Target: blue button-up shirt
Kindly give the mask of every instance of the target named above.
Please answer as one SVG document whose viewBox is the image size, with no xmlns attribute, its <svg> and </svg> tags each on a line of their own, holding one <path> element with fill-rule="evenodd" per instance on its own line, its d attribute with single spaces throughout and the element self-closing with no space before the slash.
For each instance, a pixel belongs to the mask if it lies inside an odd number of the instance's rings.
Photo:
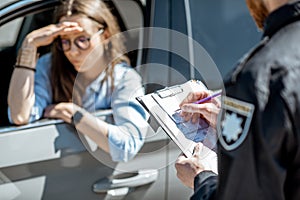
<svg viewBox="0 0 300 200">
<path fill-rule="evenodd" d="M 114 71 L 114 88 L 113 92 L 110 90 L 111 82 L 109 78 L 103 82 L 102 82 L 107 72 L 102 72 L 97 79 L 92 82 L 86 89 L 84 96 L 82 98 L 82 107 L 91 112 L 99 110 L 112 108 L 113 114 L 114 124 L 109 124 L 108 129 L 108 135 L 110 154 L 113 161 L 127 161 L 137 154 L 144 142 L 147 126 L 146 120 L 148 117 L 145 111 L 135 99 L 135 97 L 144 95 L 144 91 L 139 74 L 125 63 L 120 63 L 115 66 Z M 31 122 L 42 118 L 44 109 L 49 105 L 52 104 L 52 92 L 50 80 L 51 54 L 46 54 L 39 59 L 37 63 L 35 78 L 35 85 L 34 89 L 35 93 L 35 102 L 31 112 L 30 121 Z"/>
</svg>

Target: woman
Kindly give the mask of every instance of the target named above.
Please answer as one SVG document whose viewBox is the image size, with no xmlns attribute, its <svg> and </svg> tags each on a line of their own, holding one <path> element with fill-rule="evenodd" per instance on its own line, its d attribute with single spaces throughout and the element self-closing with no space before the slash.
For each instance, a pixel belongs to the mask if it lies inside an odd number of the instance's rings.
<svg viewBox="0 0 300 200">
<path fill-rule="evenodd" d="M 110 154 L 114 161 L 126 161 L 132 158 L 140 149 L 144 141 L 145 133 L 141 128 L 146 127 L 146 115 L 143 109 L 135 101 L 135 97 L 143 94 L 140 76 L 134 70 L 128 66 L 128 58 L 122 54 L 123 48 L 122 38 L 118 36 L 119 28 L 111 12 L 101 0 L 69 0 L 55 11 L 57 24 L 52 24 L 29 33 L 26 37 L 20 49 L 10 85 L 8 99 L 10 121 L 18 125 L 29 123 L 42 117 L 61 119 L 68 123 L 73 123 L 78 131 L 94 141 L 98 146 Z M 115 125 L 109 124 L 93 116 L 90 111 L 112 108 Z M 37 48 L 53 43 L 51 53 L 44 55 L 36 63 Z"/>
</svg>

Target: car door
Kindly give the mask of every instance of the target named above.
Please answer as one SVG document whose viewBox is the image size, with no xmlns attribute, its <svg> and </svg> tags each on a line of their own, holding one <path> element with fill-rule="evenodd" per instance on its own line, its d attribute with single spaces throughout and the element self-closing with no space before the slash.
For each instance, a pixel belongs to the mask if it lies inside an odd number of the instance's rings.
<svg viewBox="0 0 300 200">
<path fill-rule="evenodd" d="M 119 163 L 113 162 L 108 154 L 100 150 L 93 151 L 86 140 L 82 139 L 71 125 L 66 124 L 59 120 L 43 120 L 24 126 L 12 126 L 7 119 L 7 89 L 18 49 L 25 35 L 38 27 L 51 23 L 51 14 L 55 6 L 62 2 L 58 0 L 45 0 L 41 1 L 29 0 L 22 0 L 0 9 L 0 29 L 9 27 L 13 27 L 17 33 L 11 43 L 2 43 L 0 55 L 2 89 L 1 100 L 1 107 L 0 152 L 0 199 L 120 199 L 168 199 L 167 180 L 169 165 L 168 154 L 170 141 L 160 129 L 154 131 L 149 127 L 145 144 L 136 157 L 128 163 Z M 123 25 L 128 29 L 133 29 L 137 26 L 143 26 L 148 20 L 138 20 L 148 16 L 146 9 L 151 9 L 151 2 L 142 2 L 131 0 L 112 1 L 118 12 L 118 17 L 124 20 Z M 134 30 L 128 39 L 138 43 L 142 32 Z M 104 120 L 109 119 L 110 109 L 94 113 Z M 136 51 L 131 55 L 137 64 L 142 56 L 140 51 Z M 39 50 L 41 54 L 50 51 L 48 47 Z M 190 190 L 182 186 L 182 191 L 191 192 Z M 19 28 L 12 24 L 18 24 Z M 132 17 L 137 19 L 131 21 Z M 12 29 L 7 32 L 12 33 Z M 133 12 L 137 14 L 132 16 Z"/>
<path fill-rule="evenodd" d="M 222 88 L 223 82 L 223 78 L 233 69 L 240 58 L 253 46 L 259 41 L 261 34 L 257 29 L 248 11 L 244 1 L 228 0 L 156 0 L 152 2 L 151 27 L 159 28 L 159 31 L 152 31 L 151 38 L 149 39 L 152 43 L 158 40 L 157 45 L 150 45 L 157 48 L 150 48 L 147 52 L 149 67 L 143 68 L 145 76 L 144 79 L 149 83 L 156 83 L 150 91 L 163 87 L 183 83 L 190 79 L 197 79 L 203 81 L 209 89 L 213 89 Z M 168 199 L 188 199 L 194 191 L 182 189 L 182 183 L 177 179 L 174 163 L 178 155 L 178 148 L 171 142 L 168 148 L 168 158 L 170 165 L 168 165 Z M 214 72 L 211 76 L 205 77 L 202 72 L 209 66 L 205 64 L 211 64 L 215 69 L 208 70 Z M 161 40 L 156 39 L 161 37 Z"/>
</svg>

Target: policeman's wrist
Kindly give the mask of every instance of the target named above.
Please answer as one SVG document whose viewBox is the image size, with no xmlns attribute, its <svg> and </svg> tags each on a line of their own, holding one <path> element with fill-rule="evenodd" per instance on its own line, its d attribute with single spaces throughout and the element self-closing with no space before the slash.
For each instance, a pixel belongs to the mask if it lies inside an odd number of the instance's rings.
<svg viewBox="0 0 300 200">
<path fill-rule="evenodd" d="M 194 178 L 194 188 L 197 188 L 197 186 L 204 182 L 208 179 L 210 178 L 217 177 L 218 175 L 212 171 L 206 170 L 205 170 L 201 172 Z"/>
</svg>

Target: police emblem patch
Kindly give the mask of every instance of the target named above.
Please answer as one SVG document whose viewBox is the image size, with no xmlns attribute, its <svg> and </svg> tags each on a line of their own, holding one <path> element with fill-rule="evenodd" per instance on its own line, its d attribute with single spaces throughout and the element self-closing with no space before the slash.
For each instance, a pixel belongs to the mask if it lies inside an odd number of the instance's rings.
<svg viewBox="0 0 300 200">
<path fill-rule="evenodd" d="M 242 144 L 246 137 L 248 132 L 254 110 L 254 105 L 249 103 L 228 97 L 224 97 L 223 102 L 222 111 L 223 109 L 223 114 L 222 121 L 218 127 L 219 137 L 220 144 L 228 151 L 233 150 Z"/>
</svg>

